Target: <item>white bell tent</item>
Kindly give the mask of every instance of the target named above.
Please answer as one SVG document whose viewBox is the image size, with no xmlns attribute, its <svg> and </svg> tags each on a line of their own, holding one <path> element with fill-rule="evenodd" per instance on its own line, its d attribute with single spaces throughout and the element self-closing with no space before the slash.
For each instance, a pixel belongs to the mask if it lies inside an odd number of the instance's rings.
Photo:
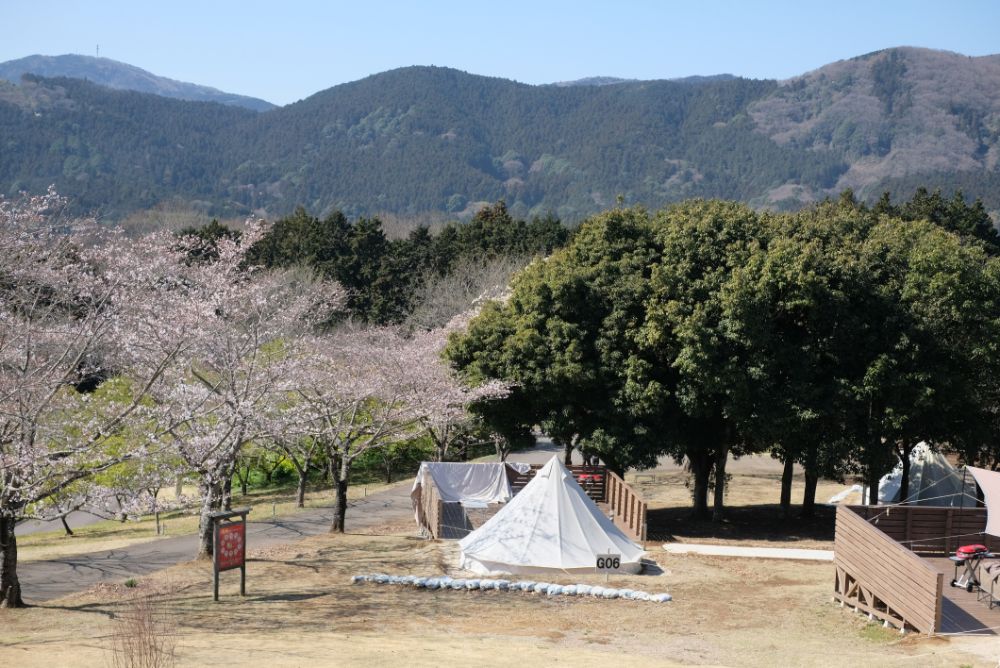
<svg viewBox="0 0 1000 668">
<path fill-rule="evenodd" d="M 514 497 L 494 516 L 459 542 L 462 567 L 481 574 L 594 573 L 598 555 L 613 553 L 621 555 L 620 571 L 634 573 L 641 571 L 642 547 L 634 543 L 603 514 L 557 457 L 553 457 L 518 494 Z"/>
</svg>

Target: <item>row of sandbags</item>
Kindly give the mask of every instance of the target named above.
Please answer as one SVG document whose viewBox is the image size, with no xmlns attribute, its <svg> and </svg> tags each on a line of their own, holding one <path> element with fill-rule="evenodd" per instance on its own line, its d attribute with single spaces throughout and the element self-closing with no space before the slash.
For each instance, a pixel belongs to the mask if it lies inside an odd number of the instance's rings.
<svg viewBox="0 0 1000 668">
<path fill-rule="evenodd" d="M 594 598 L 635 600 L 661 603 L 671 601 L 672 597 L 667 593 L 655 594 L 629 589 L 620 589 L 582 584 L 568 585 L 530 581 L 514 581 L 499 579 L 464 579 L 445 576 L 434 577 L 404 576 L 393 576 L 377 573 L 366 575 L 354 575 L 351 582 L 356 584 L 365 583 L 407 585 L 432 590 L 443 589 L 471 591 L 476 590 L 518 591 L 528 592 L 550 596 L 589 596 Z"/>
</svg>

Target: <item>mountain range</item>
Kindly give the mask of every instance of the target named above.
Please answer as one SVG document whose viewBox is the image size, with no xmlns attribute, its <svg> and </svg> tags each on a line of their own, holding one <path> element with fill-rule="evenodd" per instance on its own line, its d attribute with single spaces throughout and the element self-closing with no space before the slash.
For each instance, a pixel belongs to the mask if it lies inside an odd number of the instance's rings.
<svg viewBox="0 0 1000 668">
<path fill-rule="evenodd" d="M 905 46 L 837 62 L 785 81 L 743 79 L 728 75 L 649 81 L 601 77 L 552 85 L 530 85 L 438 67 L 406 67 L 327 89 L 293 104 L 268 110 L 218 101 L 195 101 L 113 88 L 86 72 L 23 72 L 18 84 L 0 82 L 0 191 L 41 190 L 53 182 L 80 207 L 113 218 L 169 202 L 217 216 L 256 211 L 279 216 L 301 204 L 319 215 L 338 208 L 349 215 L 393 214 L 423 219 L 463 218 L 487 202 L 504 199 L 515 216 L 554 213 L 571 222 L 614 204 L 617 198 L 654 207 L 686 197 L 722 197 L 774 208 L 794 208 L 849 188 L 869 200 L 888 190 L 903 198 L 919 185 L 981 197 L 992 212 L 1000 210 L 1000 56 L 973 57 Z"/>
</svg>

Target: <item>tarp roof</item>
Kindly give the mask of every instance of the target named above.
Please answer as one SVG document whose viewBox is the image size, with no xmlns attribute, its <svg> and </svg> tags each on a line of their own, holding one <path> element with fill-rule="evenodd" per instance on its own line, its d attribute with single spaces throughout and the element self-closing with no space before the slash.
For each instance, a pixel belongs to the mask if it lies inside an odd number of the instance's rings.
<svg viewBox="0 0 1000 668">
<path fill-rule="evenodd" d="M 984 500 L 987 510 L 987 522 L 985 533 L 1000 537 L 1000 472 L 991 471 L 986 469 L 968 466 L 968 471 L 972 474 L 982 490 L 984 495 Z"/>
</svg>

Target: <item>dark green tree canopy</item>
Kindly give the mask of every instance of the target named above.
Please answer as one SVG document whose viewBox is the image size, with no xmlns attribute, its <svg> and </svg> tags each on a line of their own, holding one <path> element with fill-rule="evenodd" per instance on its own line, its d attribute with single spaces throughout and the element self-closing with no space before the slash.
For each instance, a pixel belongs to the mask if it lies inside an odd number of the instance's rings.
<svg viewBox="0 0 1000 668">
<path fill-rule="evenodd" d="M 971 228 L 948 229 L 972 207 L 954 201 L 949 218 L 932 221 L 915 214 L 899 217 L 881 207 L 866 208 L 850 195 L 795 214 L 758 213 L 737 203 L 694 200 L 670 207 L 651 216 L 641 209 L 615 209 L 585 222 L 566 248 L 532 264 L 515 279 L 509 302 L 490 304 L 463 335 L 453 339 L 446 354 L 471 376 L 502 378 L 518 384 L 512 399 L 557 441 L 597 453 L 615 469 L 649 466 L 663 453 L 687 461 L 694 475 L 695 509 L 703 513 L 712 476 L 721 481 L 727 456 L 770 450 L 784 460 L 802 463 L 810 477 L 858 472 L 873 481 L 922 440 L 979 454 L 989 449 L 982 440 L 995 423 L 1000 309 L 1000 268 Z M 721 507 L 721 486 L 716 484 L 716 511 Z"/>
</svg>

